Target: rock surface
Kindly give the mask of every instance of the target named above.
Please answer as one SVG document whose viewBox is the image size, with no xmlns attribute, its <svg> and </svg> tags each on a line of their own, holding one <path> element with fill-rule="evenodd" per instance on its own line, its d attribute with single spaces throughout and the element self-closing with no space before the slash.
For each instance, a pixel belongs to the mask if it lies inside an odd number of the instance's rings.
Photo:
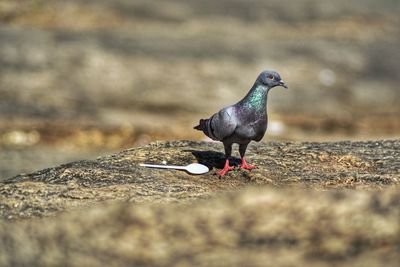
<svg viewBox="0 0 400 267">
<path fill-rule="evenodd" d="M 400 195 L 397 186 L 400 182 L 400 140 L 363 142 L 301 143 L 264 143 L 250 145 L 247 159 L 260 167 L 252 172 L 237 170 L 222 178 L 214 175 L 215 169 L 223 165 L 222 145 L 213 143 L 184 141 L 153 143 L 147 146 L 128 150 L 92 161 L 79 161 L 27 175 L 20 175 L 0 183 L 0 266 L 125 266 L 129 265 L 176 266 L 287 266 L 291 265 L 324 266 L 335 263 L 341 266 L 396 266 L 400 259 Z M 193 176 L 181 171 L 168 171 L 142 168 L 137 165 L 141 162 L 160 163 L 164 160 L 169 164 L 184 165 L 194 162 L 200 162 L 214 169 L 209 174 Z"/>
<path fill-rule="evenodd" d="M 133 146 L 137 147 L 156 140 L 201 139 L 204 135 L 188 130 L 201 118 L 241 99 L 247 92 L 259 72 L 265 69 L 276 69 L 290 86 L 290 91 L 276 89 L 269 96 L 270 127 L 267 134 L 284 141 L 306 141 L 387 139 L 400 138 L 400 89 L 400 52 L 400 5 L 395 0 L 338 0 L 334 2 L 327 0 L 218 0 L 189 1 L 175 0 L 90 0 L 84 1 L 0 0 L 0 151 L 0 180 L 22 173 L 29 173 L 63 163 L 113 153 Z"/>
</svg>

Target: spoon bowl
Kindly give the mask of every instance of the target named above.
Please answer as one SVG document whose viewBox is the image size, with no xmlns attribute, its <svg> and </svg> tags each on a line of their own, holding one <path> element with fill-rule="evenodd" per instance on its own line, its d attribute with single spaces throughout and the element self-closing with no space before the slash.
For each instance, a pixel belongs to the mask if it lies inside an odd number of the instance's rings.
<svg viewBox="0 0 400 267">
<path fill-rule="evenodd" d="M 186 166 L 185 170 L 192 174 L 203 174 L 209 172 L 209 168 L 206 166 L 201 164 L 195 163 L 194 163 Z"/>
</svg>

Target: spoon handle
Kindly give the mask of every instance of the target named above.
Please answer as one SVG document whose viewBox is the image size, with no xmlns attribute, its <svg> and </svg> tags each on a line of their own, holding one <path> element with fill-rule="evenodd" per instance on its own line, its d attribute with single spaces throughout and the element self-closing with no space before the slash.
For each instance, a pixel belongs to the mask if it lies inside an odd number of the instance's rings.
<svg viewBox="0 0 400 267">
<path fill-rule="evenodd" d="M 153 168 L 157 168 L 172 169 L 184 169 L 182 170 L 187 169 L 183 166 L 179 166 L 167 165 L 159 165 L 149 164 L 145 164 L 141 163 L 143 164 L 139 164 L 140 166 Z"/>
</svg>

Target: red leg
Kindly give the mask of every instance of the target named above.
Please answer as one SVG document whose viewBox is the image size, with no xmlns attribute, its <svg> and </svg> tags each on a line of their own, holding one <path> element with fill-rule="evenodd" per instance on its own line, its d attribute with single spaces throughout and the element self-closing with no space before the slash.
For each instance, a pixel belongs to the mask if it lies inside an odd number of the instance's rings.
<svg viewBox="0 0 400 267">
<path fill-rule="evenodd" d="M 256 166 L 252 165 L 248 165 L 244 157 L 242 159 L 242 164 L 240 166 L 241 169 L 245 169 L 249 170 L 257 168 Z"/>
<path fill-rule="evenodd" d="M 235 169 L 234 168 L 233 166 L 229 166 L 229 161 L 230 160 L 226 159 L 225 165 L 223 169 L 217 172 L 217 174 L 221 175 L 219 176 L 224 176 L 225 174 L 231 170 Z"/>
</svg>

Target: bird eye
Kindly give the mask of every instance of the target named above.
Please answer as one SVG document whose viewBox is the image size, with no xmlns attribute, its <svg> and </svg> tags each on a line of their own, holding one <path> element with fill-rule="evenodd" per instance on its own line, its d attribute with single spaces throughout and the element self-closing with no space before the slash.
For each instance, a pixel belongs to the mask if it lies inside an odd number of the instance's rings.
<svg viewBox="0 0 400 267">
<path fill-rule="evenodd" d="M 267 79 L 274 80 L 274 76 L 271 75 L 267 77 L 269 78 Z"/>
</svg>

